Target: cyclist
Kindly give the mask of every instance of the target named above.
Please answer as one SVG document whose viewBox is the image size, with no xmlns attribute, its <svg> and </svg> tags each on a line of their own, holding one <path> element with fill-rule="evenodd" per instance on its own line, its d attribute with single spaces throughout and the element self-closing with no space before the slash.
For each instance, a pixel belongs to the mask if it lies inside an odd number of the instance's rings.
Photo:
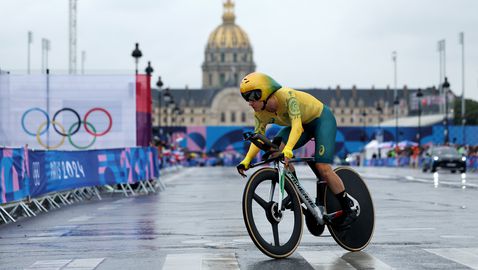
<svg viewBox="0 0 478 270">
<path fill-rule="evenodd" d="M 353 202 L 347 195 L 343 183 L 332 168 L 336 134 L 336 120 L 329 108 L 313 96 L 307 93 L 282 86 L 269 76 L 255 71 L 245 76 L 240 85 L 240 91 L 242 96 L 254 110 L 255 126 L 255 133 L 265 134 L 267 124 L 274 123 L 283 127 L 276 136 L 281 138 L 280 150 L 284 156 L 285 166 L 295 175 L 295 168 L 288 162 L 293 156 L 293 150 L 305 145 L 310 139 L 315 138 L 315 164 L 322 180 L 326 181 L 328 186 L 338 199 L 345 214 L 343 221 L 339 226 L 345 227 L 353 222 L 357 217 L 355 212 L 351 208 Z M 251 143 L 249 150 L 244 159 L 237 167 L 239 173 L 244 176 L 244 171 L 248 169 L 251 161 L 261 149 Z"/>
</svg>

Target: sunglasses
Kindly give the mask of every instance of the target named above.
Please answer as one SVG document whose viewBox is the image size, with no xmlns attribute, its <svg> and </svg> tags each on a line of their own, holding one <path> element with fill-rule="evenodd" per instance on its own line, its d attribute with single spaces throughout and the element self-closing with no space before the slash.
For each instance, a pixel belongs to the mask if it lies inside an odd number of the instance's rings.
<svg viewBox="0 0 478 270">
<path fill-rule="evenodd" d="M 247 102 L 252 101 L 257 101 L 261 98 L 262 94 L 261 90 L 257 89 L 245 93 L 241 93 L 242 96 Z"/>
</svg>

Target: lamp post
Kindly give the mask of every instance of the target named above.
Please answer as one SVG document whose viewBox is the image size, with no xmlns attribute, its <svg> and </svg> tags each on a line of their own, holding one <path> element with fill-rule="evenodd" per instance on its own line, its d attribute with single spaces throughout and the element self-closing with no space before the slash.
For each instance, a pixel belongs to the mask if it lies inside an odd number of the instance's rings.
<svg viewBox="0 0 478 270">
<path fill-rule="evenodd" d="M 48 68 L 48 53 L 50 50 L 50 40 L 46 39 L 47 38 L 42 38 L 42 72 L 46 73 L 46 71 Z"/>
<path fill-rule="evenodd" d="M 165 114 L 165 126 L 168 126 L 168 106 L 169 106 L 171 102 L 175 102 L 172 100 L 172 94 L 171 96 L 170 90 L 169 88 L 165 88 L 163 96 L 164 96 L 164 104 L 166 109 Z"/>
<path fill-rule="evenodd" d="M 364 108 L 362 113 L 363 125 L 363 131 L 362 140 L 365 147 L 366 141 L 366 118 L 367 114 L 365 109 Z"/>
<path fill-rule="evenodd" d="M 462 46 L 462 87 L 461 108 L 462 128 L 463 145 L 466 145 L 466 138 L 465 127 L 466 123 L 465 112 L 466 108 L 465 107 L 465 59 L 464 38 L 464 32 L 460 32 L 459 37 L 459 41 Z"/>
<path fill-rule="evenodd" d="M 382 132 L 380 128 L 380 120 L 383 110 L 379 103 L 377 103 L 377 109 L 376 107 L 378 114 L 378 131 L 376 137 L 377 137 L 377 141 L 380 143 L 383 141 Z M 382 152 L 379 146 L 378 151 L 378 160 L 381 160 L 382 158 Z"/>
<path fill-rule="evenodd" d="M 422 103 L 421 105 L 422 101 L 423 94 L 420 88 L 419 87 L 417 94 L 416 92 L 416 96 L 418 99 L 418 134 L 417 139 L 418 147 L 420 150 L 421 144 L 421 117 L 422 107 L 421 109 Z"/>
<path fill-rule="evenodd" d="M 33 41 L 33 33 L 30 31 L 28 31 L 28 52 L 27 59 L 28 57 L 27 62 L 27 73 L 29 74 L 31 73 L 30 66 L 30 61 L 31 51 L 30 53 L 31 49 L 30 48 Z"/>
<path fill-rule="evenodd" d="M 151 74 L 152 74 L 154 70 L 152 66 L 150 61 L 148 61 L 148 64 L 146 68 L 145 67 L 145 72 L 147 76 L 147 87 L 150 87 L 151 85 Z M 149 106 L 152 106 L 150 98 L 149 98 L 151 93 L 148 94 L 150 95 L 145 95 L 146 101 L 146 106 L 148 106 L 150 110 L 152 108 Z M 150 122 L 149 129 L 150 127 L 150 131 L 149 133 L 151 137 L 150 137 L 148 141 L 150 142 L 153 135 L 152 126 L 152 122 Z M 151 120 L 151 118 L 148 119 Z"/>
<path fill-rule="evenodd" d="M 161 76 L 158 76 L 158 80 L 156 84 L 156 85 L 158 88 L 158 117 L 158 129 L 159 137 L 161 138 L 162 133 L 161 126 L 161 107 L 162 109 L 161 102 L 161 93 L 162 95 L 161 89 L 163 85 L 163 80 L 162 82 Z"/>
<path fill-rule="evenodd" d="M 450 85 L 448 81 L 447 77 L 445 77 L 445 80 L 442 86 L 445 96 L 445 108 L 444 131 L 444 143 L 447 144 L 449 143 L 449 134 L 448 115 L 448 94 Z"/>
<path fill-rule="evenodd" d="M 398 144 L 398 107 L 399 103 L 397 89 L 397 53 L 398 52 L 394 51 L 392 53 L 392 59 L 394 63 L 394 100 L 393 105 L 394 103 L 395 123 L 395 145 L 397 148 Z"/>
<path fill-rule="evenodd" d="M 138 73 L 138 66 L 139 58 L 143 57 L 142 56 L 142 52 L 139 49 L 139 43 L 135 43 L 135 48 L 132 53 L 131 55 L 134 59 L 135 57 L 135 67 L 136 65 L 135 71 L 136 76 Z"/>
<path fill-rule="evenodd" d="M 84 66 L 86 59 L 86 51 L 83 50 L 81 53 L 81 74 L 84 75 Z"/>
</svg>

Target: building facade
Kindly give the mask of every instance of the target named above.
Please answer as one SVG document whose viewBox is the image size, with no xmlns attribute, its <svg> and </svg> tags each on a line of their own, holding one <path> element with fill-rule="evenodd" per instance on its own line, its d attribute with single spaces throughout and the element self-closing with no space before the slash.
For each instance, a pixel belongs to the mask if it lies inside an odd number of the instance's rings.
<svg viewBox="0 0 478 270">
<path fill-rule="evenodd" d="M 253 60 L 253 51 L 246 32 L 235 24 L 234 3 L 228 0 L 224 4 L 223 23 L 216 28 L 210 35 L 206 45 L 202 70 L 202 77 L 203 81 L 201 89 L 153 89 L 153 127 L 187 126 L 254 126 L 253 111 L 239 94 L 239 81 L 247 74 L 254 71 L 256 66 Z M 394 107 L 397 109 L 397 118 L 417 113 L 418 101 L 415 97 L 418 89 L 409 89 L 405 86 L 398 90 L 398 104 L 394 105 L 393 89 L 388 88 L 382 89 L 358 89 L 354 86 L 345 90 L 338 85 L 334 88 L 318 89 L 298 89 L 309 93 L 316 97 L 331 108 L 336 117 L 338 126 L 378 126 L 382 121 L 396 117 Z M 422 91 L 425 97 L 436 95 L 436 90 L 430 88 Z M 438 107 L 430 103 L 427 110 L 436 110 Z"/>
</svg>

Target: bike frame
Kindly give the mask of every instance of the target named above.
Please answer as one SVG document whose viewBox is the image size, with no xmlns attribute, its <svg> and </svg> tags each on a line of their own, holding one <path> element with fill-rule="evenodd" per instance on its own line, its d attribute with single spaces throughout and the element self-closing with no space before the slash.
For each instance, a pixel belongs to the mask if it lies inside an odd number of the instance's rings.
<svg viewBox="0 0 478 270">
<path fill-rule="evenodd" d="M 280 181 L 284 181 L 281 176 L 282 172 L 286 176 L 295 187 L 303 204 L 307 207 L 307 211 L 313 215 L 317 222 L 321 225 L 331 222 L 334 218 L 340 217 L 343 213 L 342 209 L 338 211 L 329 214 L 325 213 L 325 209 L 324 202 L 327 183 L 320 180 L 320 176 L 315 164 L 314 158 L 297 158 L 289 160 L 289 163 L 306 162 L 316 176 L 317 179 L 316 184 L 316 198 L 314 202 L 308 192 L 303 187 L 297 178 L 288 170 L 284 166 L 283 162 L 278 158 L 273 158 L 254 164 L 249 165 L 251 168 L 274 162 L 274 168 L 279 172 L 279 184 L 283 189 L 283 183 Z M 283 197 L 279 199 L 278 208 L 279 212 L 280 212 L 286 209 L 282 205 Z"/>
</svg>

